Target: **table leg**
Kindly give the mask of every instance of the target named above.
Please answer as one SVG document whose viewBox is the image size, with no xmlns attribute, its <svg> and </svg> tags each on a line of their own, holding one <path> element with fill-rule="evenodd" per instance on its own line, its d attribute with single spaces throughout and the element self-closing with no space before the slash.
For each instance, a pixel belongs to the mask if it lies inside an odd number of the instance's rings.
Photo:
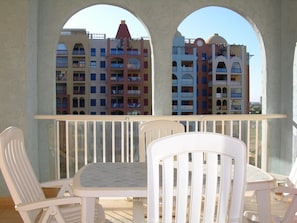
<svg viewBox="0 0 297 223">
<path fill-rule="evenodd" d="M 256 193 L 256 197 L 257 201 L 258 209 L 259 222 L 264 223 L 270 223 L 272 222 L 271 211 L 271 199 L 270 190 L 257 190 Z"/>
<path fill-rule="evenodd" d="M 141 198 L 133 198 L 133 222 L 136 223 L 143 223 L 145 222 L 144 213 L 144 208 L 143 203 Z"/>
<path fill-rule="evenodd" d="M 95 218 L 94 214 L 95 212 L 95 204 L 96 198 L 92 197 L 84 197 L 82 198 L 81 213 L 81 222 L 84 223 L 90 223 L 94 222 Z"/>
</svg>

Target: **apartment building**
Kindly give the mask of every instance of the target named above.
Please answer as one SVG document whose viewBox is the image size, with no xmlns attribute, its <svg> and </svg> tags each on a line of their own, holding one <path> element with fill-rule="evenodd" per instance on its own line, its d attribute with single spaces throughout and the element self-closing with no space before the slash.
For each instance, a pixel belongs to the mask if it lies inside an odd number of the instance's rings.
<svg viewBox="0 0 297 223">
<path fill-rule="evenodd" d="M 177 31 L 173 42 L 172 57 L 172 114 L 176 115 L 199 114 L 247 114 L 249 111 L 249 55 L 246 51 L 246 46 L 240 45 L 229 45 L 225 39 L 217 34 L 215 34 L 206 40 L 201 38 L 193 39 L 186 39 Z"/>
<path fill-rule="evenodd" d="M 83 29 L 64 29 L 61 33 L 56 55 L 56 94 L 57 114 L 128 115 L 147 115 L 151 114 L 152 105 L 151 101 L 151 58 L 149 40 L 139 39 L 132 39 L 126 22 L 122 20 L 114 39 L 108 38 L 103 34 L 89 34 Z M 177 31 L 173 41 L 172 54 L 172 115 L 210 114 L 244 114 L 249 112 L 249 55 L 246 51 L 246 46 L 240 45 L 229 45 L 224 38 L 216 34 L 205 40 L 201 38 L 193 39 L 187 39 Z"/>
<path fill-rule="evenodd" d="M 132 39 L 125 21 L 121 21 L 116 35 L 114 39 L 108 38 L 104 35 L 87 33 L 85 29 L 64 29 L 61 33 L 56 53 L 56 110 L 57 114 L 71 114 L 112 115 L 128 115 L 137 114 L 147 115 L 151 114 L 151 57 L 149 40 L 142 39 Z"/>
</svg>

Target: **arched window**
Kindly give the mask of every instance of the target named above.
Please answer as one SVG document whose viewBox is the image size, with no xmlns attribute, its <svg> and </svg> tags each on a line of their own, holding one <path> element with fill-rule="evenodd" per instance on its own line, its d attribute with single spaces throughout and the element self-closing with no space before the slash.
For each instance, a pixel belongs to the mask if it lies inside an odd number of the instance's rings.
<svg viewBox="0 0 297 223">
<path fill-rule="evenodd" d="M 127 64 L 128 68 L 129 69 L 140 69 L 140 64 L 141 64 L 139 59 L 135 58 L 130 58 L 128 61 L 128 66 Z"/>
<path fill-rule="evenodd" d="M 216 71 L 219 72 L 223 72 L 223 73 L 227 72 L 227 70 L 225 62 L 219 62 L 217 66 L 217 67 Z"/>
<path fill-rule="evenodd" d="M 80 98 L 79 103 L 81 108 L 84 108 L 85 106 L 85 99 L 84 98 Z"/>
<path fill-rule="evenodd" d="M 240 62 L 233 62 L 231 69 L 231 73 L 241 73 L 242 71 L 241 72 L 241 67 L 239 63 Z"/>
<path fill-rule="evenodd" d="M 73 107 L 77 108 L 78 106 L 78 99 L 77 98 L 73 98 L 72 102 L 73 100 Z"/>
<path fill-rule="evenodd" d="M 75 55 L 85 55 L 85 50 L 82 43 L 76 43 L 73 48 L 72 54 Z"/>
</svg>

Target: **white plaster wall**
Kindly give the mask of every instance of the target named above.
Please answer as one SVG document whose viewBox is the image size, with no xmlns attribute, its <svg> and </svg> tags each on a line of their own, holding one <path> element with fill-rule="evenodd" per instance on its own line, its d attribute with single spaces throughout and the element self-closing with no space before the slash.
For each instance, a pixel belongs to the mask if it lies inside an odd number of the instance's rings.
<svg viewBox="0 0 297 223">
<path fill-rule="evenodd" d="M 33 116 L 37 113 L 37 56 L 37 13 L 38 5 L 36 0 L 26 1 L 11 0 L 13 1 L 2 1 L 0 4 L 0 15 L 1 21 L 0 25 L 1 31 L 0 36 L 1 48 L 0 71 L 0 131 L 12 125 L 19 127 L 24 129 L 25 139 L 29 156 L 32 162 L 34 168 L 38 174 L 37 132 L 36 124 L 33 120 Z M 7 193 L 7 189 L 3 180 L 0 180 L 0 196 Z"/>
<path fill-rule="evenodd" d="M 101 3 L 115 5 L 128 10 L 141 20 L 147 28 L 151 38 L 153 57 L 154 92 L 153 99 L 153 113 L 156 115 L 171 114 L 171 49 L 173 37 L 180 22 L 187 16 L 200 8 L 213 5 L 226 7 L 235 11 L 251 22 L 259 36 L 260 43 L 263 48 L 263 71 L 264 77 L 263 100 L 266 113 L 287 113 L 289 118 L 278 123 L 269 123 L 269 161 L 268 165 L 270 169 L 285 172 L 289 169 L 292 157 L 292 153 L 293 77 L 293 66 L 294 50 L 296 42 L 297 1 L 287 0 L 248 0 L 189 0 L 185 1 L 177 0 L 84 0 L 12 0 L 7 2 L 3 0 L 0 4 L 1 33 L 0 38 L 2 45 L 0 65 L 1 69 L 0 82 L 0 126 L 1 130 L 10 125 L 18 125 L 25 130 L 26 135 L 30 135 L 28 142 L 32 151 L 30 157 L 36 170 L 40 169 L 39 176 L 41 180 L 45 180 L 53 176 L 48 167 L 50 161 L 44 159 L 50 157 L 47 134 L 49 123 L 34 120 L 33 114 L 55 114 L 55 50 L 61 28 L 68 19 L 79 10 L 92 5 Z M 38 148 L 36 141 L 38 135 Z"/>
</svg>

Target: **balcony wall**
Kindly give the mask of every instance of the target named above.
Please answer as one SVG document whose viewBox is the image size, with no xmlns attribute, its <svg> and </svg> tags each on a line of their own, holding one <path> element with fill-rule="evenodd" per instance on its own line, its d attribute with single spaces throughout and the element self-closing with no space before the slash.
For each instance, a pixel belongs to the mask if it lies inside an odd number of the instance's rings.
<svg viewBox="0 0 297 223">
<path fill-rule="evenodd" d="M 153 115 L 171 115 L 171 60 L 172 40 L 181 21 L 193 12 L 207 6 L 217 5 L 231 9 L 240 14 L 250 22 L 256 33 L 262 53 L 262 78 L 264 83 L 262 93 L 263 113 L 280 113 L 287 114 L 289 118 L 267 123 L 268 129 L 268 168 L 273 171 L 288 173 L 297 150 L 296 143 L 296 119 L 297 115 L 296 96 L 296 62 L 294 53 L 297 39 L 296 13 L 297 1 L 285 0 L 280 1 L 274 0 L 249 1 L 243 0 L 232 1 L 228 0 L 217 1 L 213 0 L 204 1 L 190 0 L 185 5 L 183 1 L 173 0 L 153 1 L 83 0 L 41 0 L 20 1 L 2 1 L 0 17 L 2 22 L 3 35 L 0 35 L 0 40 L 3 44 L 0 64 L 2 72 L 0 84 L 0 100 L 1 104 L 0 115 L 1 130 L 11 125 L 16 125 L 24 129 L 29 155 L 35 170 L 41 180 L 48 180 L 50 169 L 44 168 L 49 161 L 42 158 L 48 157 L 48 148 L 42 146 L 48 144 L 48 122 L 40 123 L 33 119 L 35 114 L 55 114 L 55 62 L 56 46 L 61 28 L 70 17 L 80 10 L 95 4 L 109 4 L 127 9 L 139 18 L 148 30 L 152 48 L 153 78 Z M 0 193 L 3 194 L 4 182 L 0 180 Z M 278 55 L 287 55 L 282 57 Z"/>
<path fill-rule="evenodd" d="M 69 115 L 63 116 L 36 116 L 40 123 L 50 120 L 48 135 L 48 139 L 49 145 L 44 145 L 50 149 L 53 162 L 50 167 L 55 178 L 68 178 L 73 176 L 78 169 L 88 163 L 97 162 L 138 162 L 138 128 L 140 123 L 153 120 L 161 119 L 177 121 L 183 124 L 186 132 L 203 131 L 220 133 L 241 139 L 247 144 L 248 152 L 248 162 L 265 170 L 267 169 L 267 122 L 276 120 L 286 118 L 286 115 L 223 115 L 193 116 L 189 115 L 185 116 L 121 116 L 73 116 Z"/>
</svg>

